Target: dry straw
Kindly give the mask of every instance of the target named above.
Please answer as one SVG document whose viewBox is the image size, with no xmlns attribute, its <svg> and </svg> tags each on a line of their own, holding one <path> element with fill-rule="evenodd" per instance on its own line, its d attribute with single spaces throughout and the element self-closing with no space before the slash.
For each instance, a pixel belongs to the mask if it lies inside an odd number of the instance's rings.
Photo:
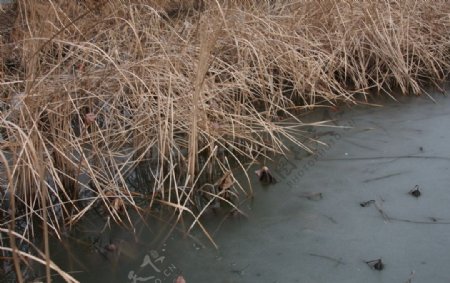
<svg viewBox="0 0 450 283">
<path fill-rule="evenodd" d="M 304 125 L 298 115 L 312 109 L 341 103 L 356 104 L 378 93 L 389 95 L 395 90 L 405 94 L 420 95 L 428 84 L 439 86 L 448 75 L 450 60 L 450 6 L 446 0 L 427 1 L 423 0 L 363 1 L 328 0 L 318 1 L 225 1 L 63 0 L 17 0 L 17 5 L 7 9 L 9 17 L 0 31 L 2 38 L 0 76 L 1 93 L 0 142 L 2 161 L 2 234 L 9 226 L 13 230 L 18 221 L 26 221 L 26 228 L 17 233 L 9 232 L 12 244 L 17 238 L 32 238 L 38 231 L 31 223 L 43 223 L 46 242 L 48 229 L 55 235 L 72 225 L 93 208 L 100 208 L 115 221 L 124 225 L 131 225 L 130 208 L 139 212 L 162 205 L 172 208 L 178 222 L 186 215 L 208 235 L 199 217 L 218 200 L 236 207 L 235 196 L 252 195 L 251 186 L 237 183 L 231 172 L 236 168 L 245 171 L 249 164 L 286 152 L 284 141 L 290 140 L 307 150 L 296 138 Z M 47 267 L 47 281 L 52 268 L 58 270 L 49 258 L 48 244 L 44 252 L 31 259 L 42 256 Z M 13 245 L 17 271 L 23 254 Z"/>
</svg>

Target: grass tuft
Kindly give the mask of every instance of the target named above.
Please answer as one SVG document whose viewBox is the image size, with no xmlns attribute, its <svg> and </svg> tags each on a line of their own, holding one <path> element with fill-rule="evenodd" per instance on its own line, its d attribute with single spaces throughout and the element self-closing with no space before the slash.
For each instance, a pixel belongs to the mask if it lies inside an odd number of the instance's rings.
<svg viewBox="0 0 450 283">
<path fill-rule="evenodd" d="M 44 252 L 29 257 L 15 247 L 17 240 L 35 238 L 37 223 L 58 237 L 93 209 L 126 227 L 131 225 L 130 210 L 140 212 L 162 205 L 172 210 L 178 222 L 186 215 L 193 221 L 188 230 L 198 226 L 213 240 L 201 223 L 201 215 L 219 202 L 238 208 L 236 198 L 252 194 L 251 185 L 239 184 L 232 173 L 238 168 L 245 172 L 249 165 L 286 152 L 284 141 L 291 140 L 308 152 L 308 147 L 296 140 L 305 125 L 298 115 L 318 107 L 328 107 L 343 103 L 357 104 L 378 93 L 391 96 L 392 91 L 420 95 L 429 84 L 439 87 L 448 76 L 450 68 L 450 5 L 444 0 L 430 2 L 423 0 L 363 1 L 296 1 L 292 0 L 266 1 L 236 1 L 84 0 L 74 1 L 52 0 L 17 0 L 17 4 L 2 7 L 0 14 L 1 37 L 0 54 L 0 146 L 1 152 L 0 233 L 7 236 L 11 244 L 1 241 L 2 251 L 13 251 L 16 270 L 21 269 L 18 262 L 24 256 L 45 264 L 49 281 L 51 268 L 61 273 L 50 260 L 47 243 Z"/>
</svg>

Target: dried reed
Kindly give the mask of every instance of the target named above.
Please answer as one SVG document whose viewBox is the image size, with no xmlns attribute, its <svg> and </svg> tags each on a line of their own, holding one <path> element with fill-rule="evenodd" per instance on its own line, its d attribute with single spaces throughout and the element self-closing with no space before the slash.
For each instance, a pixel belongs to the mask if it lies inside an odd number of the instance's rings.
<svg viewBox="0 0 450 283">
<path fill-rule="evenodd" d="M 362 1 L 337 0 L 311 1 L 226 1 L 78 0 L 18 0 L 7 27 L 0 31 L 2 36 L 0 78 L 0 124 L 3 180 L 2 205 L 2 229 L 24 220 L 27 226 L 19 233 L 9 232 L 13 243 L 15 238 L 32 238 L 35 230 L 33 223 L 40 222 L 57 236 L 64 227 L 72 225 L 93 208 L 101 207 L 114 221 L 131 224 L 129 209 L 140 210 L 162 204 L 175 209 L 178 222 L 186 212 L 209 235 L 199 219 L 202 213 L 217 200 L 235 205 L 229 196 L 252 194 L 251 186 L 237 183 L 231 172 L 234 166 L 245 170 L 248 164 L 287 151 L 283 141 L 290 140 L 307 150 L 296 138 L 305 125 L 296 115 L 317 107 L 324 107 L 341 103 L 356 104 L 375 92 L 390 95 L 394 88 L 405 94 L 422 94 L 427 84 L 439 85 L 448 76 L 450 63 L 450 5 L 444 0 L 429 2 L 424 0 Z M 50 268 L 54 269 L 47 246 L 43 255 L 49 281 Z M 12 204 L 12 210 L 4 209 L 7 202 Z M 288 117 L 292 123 L 281 123 Z"/>
</svg>

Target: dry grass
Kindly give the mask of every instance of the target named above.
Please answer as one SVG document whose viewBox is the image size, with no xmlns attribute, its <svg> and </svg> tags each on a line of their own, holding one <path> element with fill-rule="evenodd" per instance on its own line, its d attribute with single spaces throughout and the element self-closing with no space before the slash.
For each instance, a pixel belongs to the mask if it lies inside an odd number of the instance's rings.
<svg viewBox="0 0 450 283">
<path fill-rule="evenodd" d="M 190 215 L 201 228 L 200 215 L 217 199 L 232 204 L 236 193 L 251 195 L 251 186 L 237 184 L 231 172 L 232 167 L 246 169 L 249 164 L 284 152 L 283 140 L 293 140 L 304 124 L 295 115 L 315 108 L 343 103 L 354 104 L 374 93 L 390 94 L 393 89 L 399 89 L 402 93 L 420 95 L 427 84 L 439 85 L 448 75 L 450 63 L 450 7 L 447 1 L 404 0 L 392 1 L 297 1 L 291 0 L 267 1 L 200 1 L 78 0 L 18 0 L 13 30 L 2 30 L 0 78 L 1 92 L 0 132 L 2 136 L 0 147 L 5 156 L 2 164 L 4 187 L 2 203 L 6 203 L 7 190 L 14 196 L 13 211 L 2 208 L 3 228 L 24 218 L 28 224 L 20 233 L 24 237 L 32 237 L 35 232 L 32 223 L 41 222 L 56 235 L 81 218 L 91 209 L 101 207 L 110 218 L 125 225 L 131 223 L 126 209 L 140 210 L 162 204 L 173 208 L 179 221 L 183 215 Z M 281 123 L 288 117 L 295 123 Z M 50 267 L 46 248 L 48 272 Z"/>
</svg>

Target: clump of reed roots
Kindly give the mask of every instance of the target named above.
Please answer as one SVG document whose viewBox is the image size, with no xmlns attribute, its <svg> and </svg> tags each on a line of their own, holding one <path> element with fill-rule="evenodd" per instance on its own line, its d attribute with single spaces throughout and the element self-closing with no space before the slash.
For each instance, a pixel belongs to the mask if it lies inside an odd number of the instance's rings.
<svg viewBox="0 0 450 283">
<path fill-rule="evenodd" d="M 239 195 L 251 195 L 251 186 L 237 183 L 232 172 L 237 167 L 245 171 L 252 162 L 285 152 L 283 141 L 290 140 L 309 150 L 295 138 L 305 124 L 296 115 L 315 108 L 331 106 L 340 103 L 355 104 L 373 94 L 380 93 L 389 95 L 394 88 L 405 94 L 421 94 L 427 84 L 439 85 L 448 75 L 450 60 L 450 5 L 444 0 L 429 2 L 424 0 L 362 1 L 333 0 L 315 1 L 227 1 L 77 0 L 17 0 L 1 30 L 0 95 L 1 172 L 2 188 L 1 233 L 9 232 L 12 250 L 17 239 L 33 236 L 36 220 L 56 235 L 80 219 L 90 210 L 100 206 L 107 215 L 119 223 L 130 223 L 129 209 L 139 211 L 158 205 L 170 206 L 177 215 L 190 215 L 203 230 L 199 218 L 208 206 L 219 200 L 237 207 L 234 198 Z M 54 267 L 48 258 L 48 244 L 44 256 L 48 269 Z M 14 235 L 18 221 L 27 224 Z M 15 255 L 16 269 L 21 258 Z M 3 251 L 9 244 L 2 242 Z"/>
</svg>

